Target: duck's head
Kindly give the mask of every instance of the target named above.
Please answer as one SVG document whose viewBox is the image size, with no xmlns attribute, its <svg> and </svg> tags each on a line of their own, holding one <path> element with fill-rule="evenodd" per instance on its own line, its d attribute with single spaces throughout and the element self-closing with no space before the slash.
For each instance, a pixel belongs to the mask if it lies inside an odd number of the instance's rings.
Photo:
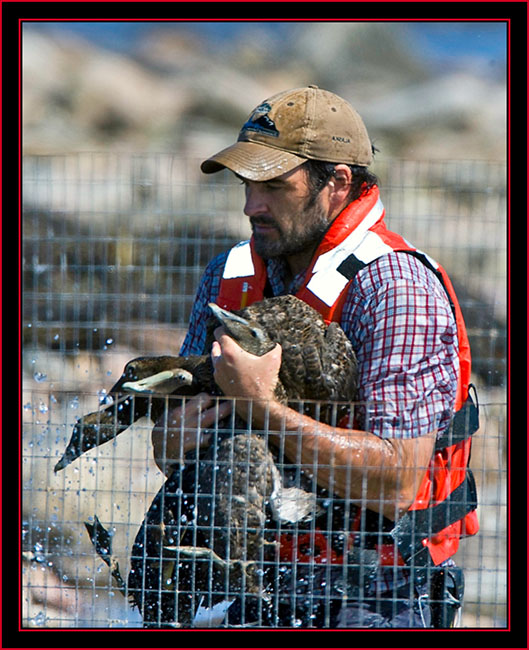
<svg viewBox="0 0 529 650">
<path fill-rule="evenodd" d="M 258 356 L 262 356 L 274 348 L 275 344 L 261 326 L 241 316 L 224 309 L 213 303 L 209 303 L 209 307 L 215 317 L 221 326 L 223 326 L 227 334 L 237 342 L 245 351 Z"/>
</svg>

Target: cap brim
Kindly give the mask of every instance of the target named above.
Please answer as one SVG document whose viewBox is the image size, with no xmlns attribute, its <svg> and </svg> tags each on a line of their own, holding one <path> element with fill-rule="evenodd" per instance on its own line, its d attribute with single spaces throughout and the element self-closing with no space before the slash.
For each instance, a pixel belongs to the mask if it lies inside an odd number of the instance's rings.
<svg viewBox="0 0 529 650">
<path fill-rule="evenodd" d="M 272 179 L 285 173 L 306 162 L 306 158 L 301 157 L 291 153 L 253 142 L 240 141 L 221 151 L 201 164 L 201 170 L 207 174 L 214 173 L 226 168 L 243 177 L 255 181 L 264 181 Z"/>
</svg>

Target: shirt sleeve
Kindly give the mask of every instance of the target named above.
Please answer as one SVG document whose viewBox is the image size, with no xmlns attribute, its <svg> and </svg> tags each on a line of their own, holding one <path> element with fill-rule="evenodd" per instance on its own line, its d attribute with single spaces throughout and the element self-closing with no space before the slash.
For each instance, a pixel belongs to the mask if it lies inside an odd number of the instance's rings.
<svg viewBox="0 0 529 650">
<path fill-rule="evenodd" d="M 220 289 L 220 282 L 228 253 L 227 251 L 215 257 L 208 265 L 205 270 L 200 282 L 192 309 L 188 330 L 180 350 L 180 356 L 186 356 L 204 354 L 204 350 L 207 332 L 206 327 L 207 322 L 211 314 L 208 305 L 209 302 L 215 302 L 218 296 Z"/>
<path fill-rule="evenodd" d="M 359 370 L 359 400 L 365 403 L 363 427 L 383 438 L 414 438 L 436 430 L 440 436 L 450 423 L 454 407 L 459 366 L 457 329 L 447 296 L 439 280 L 419 260 L 405 253 L 389 253 L 361 270 L 353 282 L 345 305 L 342 326 L 351 340 L 357 354 Z"/>
</svg>

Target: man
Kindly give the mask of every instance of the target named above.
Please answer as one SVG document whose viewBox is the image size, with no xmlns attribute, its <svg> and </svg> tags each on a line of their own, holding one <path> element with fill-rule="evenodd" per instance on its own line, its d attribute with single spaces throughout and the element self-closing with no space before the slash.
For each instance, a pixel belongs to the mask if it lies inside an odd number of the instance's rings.
<svg viewBox="0 0 529 650">
<path fill-rule="evenodd" d="M 367 403 L 362 418 L 332 428 L 275 402 L 273 392 L 281 361 L 280 345 L 261 358 L 248 354 L 219 328 L 211 351 L 216 381 L 226 396 L 251 398 L 253 428 L 270 430 L 270 440 L 291 464 L 311 468 L 320 489 L 336 498 L 346 532 L 338 543 L 318 527 L 305 535 L 282 535 L 280 556 L 286 564 L 324 568 L 331 585 L 326 605 L 316 598 L 296 605 L 284 593 L 295 592 L 308 575 L 280 586 L 279 625 L 327 627 L 448 627 L 463 595 L 450 557 L 456 552 L 460 535 L 477 533 L 474 492 L 468 465 L 474 410 L 469 396 L 470 352 L 460 309 L 446 273 L 432 260 L 386 228 L 376 177 L 368 171 L 374 151 L 361 118 L 345 100 L 315 86 L 278 93 L 258 106 L 242 127 L 237 143 L 202 162 L 202 171 L 209 174 L 228 167 L 243 182 L 246 198 L 244 210 L 252 225 L 252 239 L 215 258 L 207 267 L 198 291 L 181 355 L 203 352 L 208 301 L 235 310 L 267 296 L 293 293 L 317 309 L 327 321 L 338 321 L 354 346 L 359 366 L 360 401 Z M 212 425 L 231 410 L 227 402 L 216 405 L 211 397 L 202 394 L 190 402 L 185 412 L 175 409 L 153 432 L 154 454 L 160 467 L 196 445 L 196 431 Z M 374 567 L 358 565 L 353 577 L 343 573 L 354 549 L 377 554 Z M 239 399 L 236 407 L 240 415 L 247 418 L 247 403 Z M 208 446 L 211 434 L 202 435 L 200 446 Z M 458 509 L 452 508 L 451 494 L 457 494 Z"/>
</svg>

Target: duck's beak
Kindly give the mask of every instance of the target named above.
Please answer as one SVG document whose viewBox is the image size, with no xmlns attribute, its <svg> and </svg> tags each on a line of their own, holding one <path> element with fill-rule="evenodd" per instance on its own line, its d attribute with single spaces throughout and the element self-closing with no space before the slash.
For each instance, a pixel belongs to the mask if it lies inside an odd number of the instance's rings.
<svg viewBox="0 0 529 650">
<path fill-rule="evenodd" d="M 231 323 L 236 323 L 249 328 L 250 324 L 248 320 L 231 312 L 227 310 L 222 308 L 216 304 L 209 302 L 208 305 L 214 315 L 222 326 L 226 327 L 229 331 Z"/>
<path fill-rule="evenodd" d="M 121 388 L 130 392 L 144 394 L 152 394 L 157 393 L 170 394 L 182 387 L 192 385 L 193 381 L 193 376 L 189 371 L 179 368 L 172 370 L 166 370 L 155 374 L 137 381 L 125 382 Z"/>
</svg>

